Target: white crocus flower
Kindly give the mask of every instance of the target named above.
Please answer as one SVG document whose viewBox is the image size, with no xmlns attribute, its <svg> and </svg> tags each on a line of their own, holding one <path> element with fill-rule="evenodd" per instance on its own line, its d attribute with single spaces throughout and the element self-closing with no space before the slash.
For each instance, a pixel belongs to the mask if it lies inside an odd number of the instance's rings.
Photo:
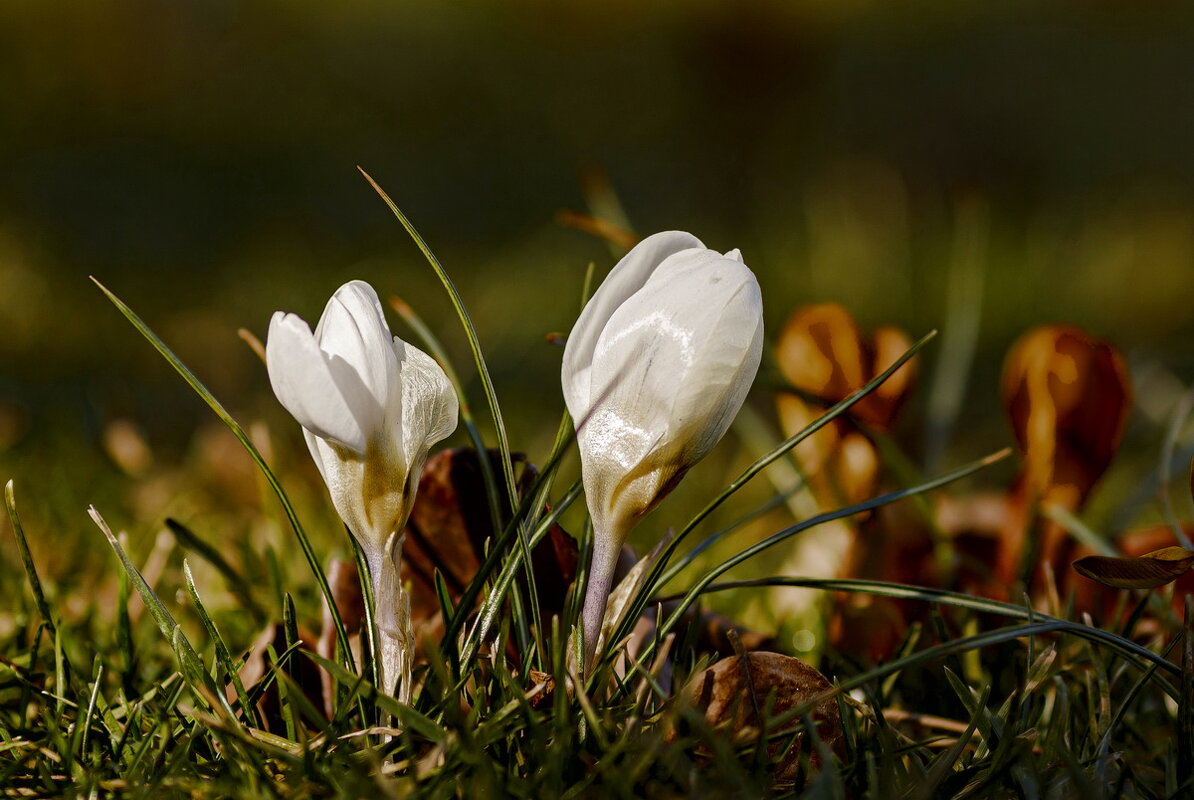
<svg viewBox="0 0 1194 800">
<path fill-rule="evenodd" d="M 339 288 L 329 301 L 313 334 L 307 323 L 295 314 L 276 312 L 271 321 L 266 348 L 268 374 L 277 398 L 302 426 L 308 447 L 330 492 L 334 506 L 365 554 L 374 590 L 383 690 L 409 700 L 413 640 L 408 597 L 401 587 L 399 571 L 404 531 L 428 449 L 452 433 L 457 424 L 458 404 L 455 391 L 438 364 L 422 351 L 390 334 L 376 291 L 366 282 L 352 281 Z"/>
<path fill-rule="evenodd" d="M 737 250 L 722 254 L 705 248 L 698 239 L 684 232 L 664 232 L 644 239 L 617 264 L 584 309 L 568 338 L 562 366 L 562 386 L 568 408 L 577 428 L 584 488 L 594 530 L 595 543 L 582 616 L 586 663 L 595 655 L 617 558 L 627 534 L 723 436 L 745 399 L 760 364 L 763 339 L 762 305 L 759 285 Z"/>
</svg>

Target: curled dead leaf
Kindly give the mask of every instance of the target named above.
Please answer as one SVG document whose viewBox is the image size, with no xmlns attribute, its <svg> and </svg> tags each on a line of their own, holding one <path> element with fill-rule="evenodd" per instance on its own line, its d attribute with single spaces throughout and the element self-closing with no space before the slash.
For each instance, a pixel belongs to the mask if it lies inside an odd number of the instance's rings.
<svg viewBox="0 0 1194 800">
<path fill-rule="evenodd" d="M 1002 378 L 1002 397 L 1018 446 L 1024 456 L 1024 473 L 1028 486 L 1040 500 L 1059 503 L 1072 511 L 1080 506 L 1109 465 L 1119 445 L 1130 408 L 1131 384 L 1125 361 L 1117 348 L 1072 326 L 1048 325 L 1029 331 L 1012 346 L 1005 360 Z"/>
<path fill-rule="evenodd" d="M 555 690 L 556 683 L 553 675 L 539 670 L 531 669 L 528 673 L 530 688 L 526 694 L 526 698 L 532 708 L 538 708 L 551 698 Z"/>
<path fill-rule="evenodd" d="M 1073 567 L 1081 575 L 1113 588 L 1128 589 L 1151 589 L 1173 582 L 1194 567 L 1194 551 L 1178 546 L 1172 546 L 1134 557 L 1087 556 L 1074 562 Z"/>
<path fill-rule="evenodd" d="M 1074 583 L 1075 596 L 1073 605 L 1077 611 L 1088 612 L 1107 625 L 1121 624 L 1126 621 L 1129 610 L 1120 607 L 1115 593 L 1102 590 L 1099 584 L 1088 580 L 1076 579 Z M 1175 533 L 1169 525 L 1161 523 L 1131 530 L 1117 538 L 1116 547 L 1125 557 L 1136 557 L 1177 545 Z M 1184 613 L 1184 597 L 1188 594 L 1194 594 L 1194 568 L 1180 576 L 1174 581 L 1173 608 L 1179 614 Z M 1187 537 L 1194 536 L 1194 524 L 1186 524 L 1183 529 Z M 1079 556 L 1096 555 L 1088 548 L 1081 548 Z M 1138 624 L 1138 629 L 1145 630 L 1149 627 L 1147 618 Z M 1118 610 L 1123 616 L 1117 621 L 1114 616 Z"/>
<path fill-rule="evenodd" d="M 867 339 L 844 307 L 834 302 L 798 308 L 787 320 L 776 344 L 776 355 L 781 371 L 796 389 L 814 397 L 827 406 L 838 402 L 857 390 L 897 360 L 913 344 L 906 334 L 894 326 L 879 326 Z M 916 367 L 914 358 L 898 370 L 886 381 L 852 407 L 851 414 L 874 428 L 888 429 L 915 381 Z"/>
<path fill-rule="evenodd" d="M 1027 332 L 1011 347 L 1005 360 L 1001 382 L 1002 399 L 1024 462 L 1012 493 L 1023 508 L 1052 504 L 1074 513 L 1081 509 L 1118 449 L 1130 408 L 1131 385 L 1125 361 L 1117 348 L 1073 326 L 1045 325 Z M 1078 555 L 1078 546 L 1059 523 L 1042 518 L 1035 526 L 1027 516 L 1024 527 L 1011 531 L 999 568 L 1000 577 L 1009 583 L 1020 578 L 1022 551 L 1031 544 L 1035 565 L 1030 581 L 1030 591 L 1039 592 L 1048 584 L 1048 570 L 1063 577 L 1061 590 L 1068 590 L 1070 571 L 1062 569 Z"/>
<path fill-rule="evenodd" d="M 757 739 L 766 723 L 759 715 L 768 711 L 772 717 L 781 715 L 817 697 L 833 687 L 819 671 L 797 658 L 764 651 L 756 651 L 720 660 L 694 678 L 682 692 L 681 699 L 702 711 L 707 722 L 712 726 L 726 729 L 737 746 Z M 796 735 L 794 745 L 781 753 L 783 741 L 777 738 L 768 748 L 775 762 L 776 781 L 790 782 L 799 777 L 801 756 L 808 752 L 809 763 L 815 770 L 821 766 L 819 751 L 804 741 L 804 732 Z M 837 701 L 829 697 L 818 703 L 810 714 L 820 738 L 831 750 L 843 734 Z M 785 724 L 785 729 L 797 727 L 801 720 L 792 720 Z M 775 730 L 768 725 L 769 734 Z"/>
<path fill-rule="evenodd" d="M 780 422 L 786 436 L 794 435 L 820 417 L 828 407 L 843 400 L 896 361 L 912 344 L 901 330 L 887 325 L 878 328 L 866 339 L 844 307 L 831 303 L 798 308 L 789 318 L 781 332 L 775 350 L 780 369 L 798 393 L 782 392 L 777 399 Z M 807 475 L 813 476 L 820 492 L 834 488 L 841 503 L 856 503 L 871 496 L 878 476 L 879 460 L 872 442 L 843 417 L 803 441 L 794 451 Z M 878 431 L 890 428 L 915 380 L 915 360 L 911 360 L 850 409 L 849 416 Z"/>
</svg>

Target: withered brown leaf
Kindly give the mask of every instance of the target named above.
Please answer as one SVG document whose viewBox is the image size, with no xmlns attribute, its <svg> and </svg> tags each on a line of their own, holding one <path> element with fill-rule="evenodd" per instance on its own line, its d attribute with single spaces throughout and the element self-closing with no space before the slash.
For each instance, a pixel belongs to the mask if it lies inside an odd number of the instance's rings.
<svg viewBox="0 0 1194 800">
<path fill-rule="evenodd" d="M 1019 448 L 1024 455 L 1024 472 L 1029 486 L 1039 498 L 1077 509 L 1109 465 L 1119 445 L 1130 408 L 1131 384 L 1125 361 L 1117 348 L 1073 326 L 1045 325 L 1027 332 L 1011 347 L 1005 360 L 1002 378 L 1003 402 Z"/>
<path fill-rule="evenodd" d="M 764 726 L 759 713 L 769 708 L 772 716 L 777 716 L 815 698 L 833 687 L 820 672 L 798 658 L 765 651 L 755 651 L 720 660 L 694 678 L 683 690 L 682 699 L 703 712 L 707 722 L 716 727 L 724 726 L 737 745 L 756 740 Z M 801 753 L 808 750 L 810 766 L 817 769 L 821 763 L 817 748 L 806 746 L 801 732 L 791 748 L 781 754 L 782 743 L 778 741 L 769 746 L 769 752 L 776 758 L 775 777 L 777 781 L 789 782 L 799 777 Z M 841 721 L 836 700 L 829 698 L 818 703 L 810 715 L 816 724 L 818 736 L 831 750 L 842 735 Z M 787 724 L 793 728 L 799 721 L 795 720 Z"/>
<path fill-rule="evenodd" d="M 801 307 L 789 317 L 776 344 L 776 358 L 781 370 L 796 392 L 781 392 L 777 398 L 779 418 L 785 435 L 790 437 L 816 420 L 830 406 L 846 398 L 893 363 L 912 345 L 908 337 L 899 329 L 889 326 L 878 327 L 869 338 L 865 338 L 846 309 L 835 302 Z M 915 359 L 905 364 L 877 388 L 852 406 L 848 417 L 840 418 L 803 441 L 794 451 L 806 473 L 812 476 L 817 490 L 823 495 L 831 486 L 837 489 L 839 501 L 853 504 L 869 497 L 878 478 L 879 460 L 873 444 L 849 420 L 854 419 L 876 430 L 888 430 L 915 381 Z"/>
<path fill-rule="evenodd" d="M 436 620 L 440 611 L 434 576 L 439 571 L 453 600 L 458 600 L 475 576 L 484 558 L 488 542 L 495 537 L 480 460 L 474 448 L 462 447 L 437 453 L 425 465 L 406 531 L 403 548 L 402 577 L 410 589 L 412 617 L 416 624 Z M 547 538 L 532 551 L 532 562 L 541 608 L 546 616 L 561 613 L 566 592 L 577 571 L 578 550 L 575 541 L 558 526 L 553 526 Z M 525 492 L 538 473 L 522 454 L 514 453 L 511 459 L 516 468 L 520 466 L 519 489 Z M 512 513 L 504 492 L 499 492 L 501 521 L 507 523 Z M 494 475 L 501 475 L 501 457 L 495 449 L 487 453 Z"/>
<path fill-rule="evenodd" d="M 868 338 L 864 336 L 847 310 L 838 303 L 826 303 L 797 308 L 787 320 L 776 344 L 776 357 L 782 373 L 795 388 L 816 398 L 826 406 L 839 402 L 894 363 L 913 344 L 904 332 L 892 326 L 879 326 Z M 850 414 L 879 430 L 888 428 L 916 380 L 916 363 L 914 359 L 904 365 L 872 392 L 853 406 Z"/>
<path fill-rule="evenodd" d="M 284 628 L 281 623 L 270 623 L 256 638 L 251 645 L 239 676 L 246 691 L 251 693 L 257 684 L 269 677 L 271 667 L 267 660 L 270 647 L 278 657 L 288 649 Z M 295 651 L 281 664 L 281 669 L 303 692 L 313 707 L 326 710 L 322 670 L 300 652 Z M 257 704 L 267 730 L 277 733 L 286 729 L 276 680 L 261 695 Z M 300 627 L 297 635 L 306 647 L 315 643 L 317 637 Z M 225 689 L 230 702 L 234 702 L 236 697 L 234 689 L 230 686 Z"/>
<path fill-rule="evenodd" d="M 1081 575 L 1113 588 L 1128 589 L 1146 589 L 1155 588 L 1177 580 L 1194 566 L 1194 551 L 1178 546 L 1172 546 L 1134 557 L 1087 556 L 1074 562 L 1073 567 Z"/>
</svg>

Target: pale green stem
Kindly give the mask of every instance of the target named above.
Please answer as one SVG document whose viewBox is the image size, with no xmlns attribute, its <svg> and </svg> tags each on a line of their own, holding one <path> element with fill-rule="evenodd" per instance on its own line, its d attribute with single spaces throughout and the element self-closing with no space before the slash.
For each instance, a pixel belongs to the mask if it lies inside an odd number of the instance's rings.
<svg viewBox="0 0 1194 800">
<path fill-rule="evenodd" d="M 391 694 L 402 703 L 409 703 L 412 689 L 413 630 L 410 613 L 410 598 L 401 586 L 400 563 L 403 535 L 391 534 L 385 547 L 380 549 L 366 548 L 366 556 L 374 589 L 376 622 L 378 630 L 378 649 L 380 688 L 384 693 Z"/>
<path fill-rule="evenodd" d="M 594 521 L 594 548 L 587 581 L 586 594 L 582 612 L 582 626 L 584 641 L 584 671 L 590 668 L 598 652 L 603 622 L 622 543 L 625 537 L 623 532 L 600 529 Z"/>
</svg>

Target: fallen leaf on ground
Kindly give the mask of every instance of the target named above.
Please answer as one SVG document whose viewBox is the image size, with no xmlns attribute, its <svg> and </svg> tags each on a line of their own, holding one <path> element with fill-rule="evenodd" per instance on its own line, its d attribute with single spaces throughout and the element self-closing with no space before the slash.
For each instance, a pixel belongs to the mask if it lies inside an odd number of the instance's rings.
<svg viewBox="0 0 1194 800">
<path fill-rule="evenodd" d="M 831 684 L 820 672 L 798 658 L 764 651 L 755 651 L 720 660 L 694 678 L 683 690 L 682 698 L 694 707 L 703 711 L 706 721 L 716 727 L 724 727 L 731 735 L 736 746 L 757 740 L 764 726 L 760 714 L 768 709 L 773 717 L 793 709 L 831 689 Z M 789 782 L 799 777 L 801 756 L 806 753 L 811 767 L 815 770 L 822 765 L 818 749 L 805 742 L 803 732 L 796 736 L 793 746 L 782 752 L 784 739 L 775 739 L 767 747 L 774 760 L 776 781 Z M 821 741 L 831 750 L 843 734 L 837 701 L 830 698 L 818 703 L 810 713 Z M 801 725 L 802 720 L 793 720 L 785 724 L 784 730 Z"/>
</svg>

